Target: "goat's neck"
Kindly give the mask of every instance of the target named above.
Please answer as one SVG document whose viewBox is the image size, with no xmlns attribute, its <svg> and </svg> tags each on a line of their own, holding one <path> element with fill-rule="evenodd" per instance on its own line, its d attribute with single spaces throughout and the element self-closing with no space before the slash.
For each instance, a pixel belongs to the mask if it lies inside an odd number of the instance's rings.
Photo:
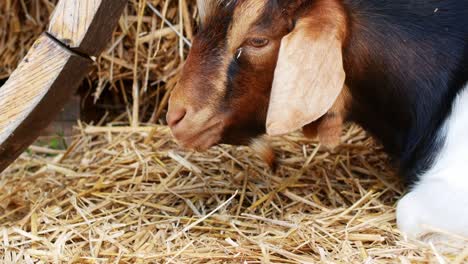
<svg viewBox="0 0 468 264">
<path fill-rule="evenodd" d="M 382 142 L 389 154 L 399 160 L 405 176 L 410 177 L 425 169 L 435 150 L 440 147 L 436 139 L 438 133 L 450 112 L 454 98 L 463 85 L 463 80 L 455 80 L 452 76 L 459 76 L 460 58 L 466 58 L 463 42 L 447 36 L 442 41 L 440 36 L 445 32 L 444 23 L 456 18 L 443 17 L 439 18 L 424 16 L 429 7 L 421 5 L 421 10 L 412 10 L 413 16 L 409 17 L 406 5 L 398 4 L 383 4 L 379 1 L 358 1 L 349 0 L 344 1 L 349 17 L 348 37 L 344 50 L 344 61 L 347 74 L 347 83 L 353 98 L 350 119 L 360 124 Z M 413 17 L 420 12 L 422 17 Z"/>
</svg>

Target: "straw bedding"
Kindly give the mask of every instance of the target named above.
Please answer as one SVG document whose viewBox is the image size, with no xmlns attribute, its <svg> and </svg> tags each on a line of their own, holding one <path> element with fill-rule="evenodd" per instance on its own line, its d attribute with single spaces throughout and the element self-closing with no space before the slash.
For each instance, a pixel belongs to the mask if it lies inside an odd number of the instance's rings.
<svg viewBox="0 0 468 264">
<path fill-rule="evenodd" d="M 35 146 L 4 173 L 0 181 L 1 239 L 3 258 L 7 263 L 13 259 L 40 259 L 44 261 L 104 263 L 162 262 L 197 263 L 215 262 L 236 263 L 244 262 L 313 263 L 321 261 L 341 263 L 386 262 L 423 262 L 437 259 L 436 252 L 427 245 L 405 242 L 395 228 L 394 204 L 402 192 L 387 164 L 386 157 L 361 130 L 355 127 L 350 128 L 343 137 L 345 144 L 334 153 L 320 151 L 317 144 L 295 135 L 273 140 L 272 145 L 278 152 L 279 166 L 275 174 L 248 148 L 223 146 L 214 148 L 206 153 L 184 152 L 174 143 L 167 128 L 160 126 L 135 128 L 90 126 L 81 128 L 70 147 L 64 152 Z M 447 255 L 452 261 L 457 255 Z"/>
<path fill-rule="evenodd" d="M 134 121 L 160 120 L 165 108 L 165 90 L 171 89 L 187 47 L 146 8 L 145 1 L 130 1 L 110 49 L 97 61 L 96 68 L 88 81 L 90 92 L 96 98 L 107 89 L 125 106 L 122 114 L 112 117 L 117 123 L 104 125 L 105 118 L 95 126 L 77 123 L 75 136 L 69 139 L 70 144 L 64 149 L 39 144 L 32 147 L 0 176 L 0 263 L 396 263 L 463 263 L 468 261 L 468 250 L 459 244 L 445 244 L 446 253 L 442 254 L 437 245 L 407 240 L 396 229 L 394 204 L 404 192 L 385 154 L 361 129 L 355 126 L 348 127 L 342 137 L 344 144 L 333 152 L 324 151 L 317 143 L 296 134 L 270 140 L 278 159 L 278 169 L 274 172 L 248 147 L 217 146 L 205 153 L 194 153 L 178 148 L 166 127 L 159 125 L 143 125 Z M 20 28 L 16 34 L 4 33 L 15 20 L 0 18 L 0 45 L 20 39 L 21 47 L 15 51 L 11 47 L 1 46 L 0 75 L 6 77 L 46 21 L 38 18 L 48 16 L 54 5 L 46 1 L 19 1 L 7 0 L 0 3 L 1 12 L 16 9 Z M 183 1 L 148 1 L 163 12 L 171 23 L 179 22 L 190 40 L 190 23 L 178 20 L 185 16 L 190 22 L 194 4 Z M 136 41 L 136 36 L 153 40 L 154 46 Z"/>
</svg>

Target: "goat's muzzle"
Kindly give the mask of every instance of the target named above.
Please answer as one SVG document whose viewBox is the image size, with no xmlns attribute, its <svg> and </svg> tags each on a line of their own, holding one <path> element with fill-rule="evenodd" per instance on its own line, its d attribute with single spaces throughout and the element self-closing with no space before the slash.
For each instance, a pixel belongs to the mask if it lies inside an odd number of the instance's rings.
<svg viewBox="0 0 468 264">
<path fill-rule="evenodd" d="M 199 151 L 203 151 L 218 143 L 221 139 L 224 128 L 224 124 L 223 120 L 219 115 L 215 115 L 204 109 L 198 111 L 183 105 L 172 102 L 170 102 L 167 117 L 167 121 L 173 135 L 182 147 L 192 149 Z"/>
</svg>

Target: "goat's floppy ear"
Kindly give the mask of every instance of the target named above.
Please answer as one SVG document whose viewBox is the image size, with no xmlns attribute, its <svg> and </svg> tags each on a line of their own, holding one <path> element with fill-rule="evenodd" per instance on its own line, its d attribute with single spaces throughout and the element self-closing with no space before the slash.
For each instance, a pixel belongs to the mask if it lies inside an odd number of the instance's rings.
<svg viewBox="0 0 468 264">
<path fill-rule="evenodd" d="M 266 128 L 269 135 L 279 135 L 289 133 L 299 129 L 323 116 L 331 108 L 344 86 L 345 74 L 343 67 L 342 48 L 342 36 L 339 25 L 325 24 L 321 23 L 315 19 L 304 18 L 298 20 L 294 30 L 283 38 L 275 71 L 267 118 Z"/>
</svg>

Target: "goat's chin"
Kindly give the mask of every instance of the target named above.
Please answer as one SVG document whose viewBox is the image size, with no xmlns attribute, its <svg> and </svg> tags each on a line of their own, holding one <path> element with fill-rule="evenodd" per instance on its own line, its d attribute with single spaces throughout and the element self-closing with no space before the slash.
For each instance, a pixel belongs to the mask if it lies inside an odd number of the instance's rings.
<svg viewBox="0 0 468 264">
<path fill-rule="evenodd" d="M 188 142 L 178 141 L 179 146 L 180 146 L 185 149 L 192 150 L 199 152 L 205 152 L 212 148 L 216 146 L 222 145 L 241 146 L 247 146 L 251 143 L 251 139 L 243 138 L 245 139 L 241 139 L 233 140 L 235 139 L 225 140 L 223 139 L 219 140 L 213 139 L 208 139 L 202 142 L 199 141 L 195 142 Z"/>
<path fill-rule="evenodd" d="M 260 136 L 264 135 L 265 133 L 260 130 L 246 130 L 241 133 L 232 133 L 224 134 L 222 138 L 219 143 L 222 144 L 227 144 L 235 146 L 246 146 L 251 144 L 252 140 L 259 137 Z"/>
<path fill-rule="evenodd" d="M 218 143 L 221 144 L 225 144 L 235 146 L 245 146 L 249 145 L 252 139 L 253 138 L 243 138 L 241 139 L 235 139 L 223 140 Z"/>
<path fill-rule="evenodd" d="M 178 143 L 182 148 L 203 152 L 217 145 L 224 144 L 236 146 L 246 146 L 250 145 L 253 139 L 265 134 L 265 128 L 262 126 L 255 126 L 251 124 L 250 126 L 225 126 L 223 122 L 219 122 L 214 124 L 216 125 L 205 126 L 201 129 L 196 130 L 192 129 L 188 129 L 172 128 L 172 132 Z"/>
</svg>

